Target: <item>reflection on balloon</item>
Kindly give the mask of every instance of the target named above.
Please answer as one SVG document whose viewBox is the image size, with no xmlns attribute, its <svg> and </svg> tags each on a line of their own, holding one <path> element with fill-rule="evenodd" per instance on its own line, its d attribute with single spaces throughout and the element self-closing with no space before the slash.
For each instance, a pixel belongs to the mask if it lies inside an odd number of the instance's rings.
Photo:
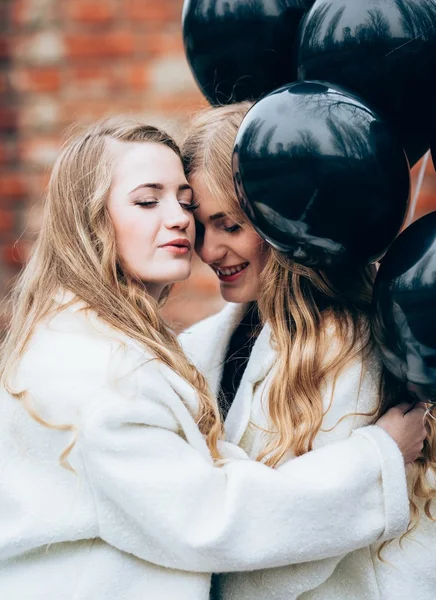
<svg viewBox="0 0 436 600">
<path fill-rule="evenodd" d="M 294 49 L 298 26 L 306 10 L 313 4 L 314 0 L 259 0 L 247 2 L 247 0 L 185 0 L 183 10 L 183 32 L 186 55 L 195 78 L 203 93 L 210 103 L 215 105 L 248 100 L 254 100 L 285 83 L 296 80 L 297 74 Z"/>
<path fill-rule="evenodd" d="M 242 123 L 236 139 L 233 161 L 235 187 L 242 206 L 260 235 L 273 246 L 305 265 L 320 268 L 350 264 L 368 264 L 379 259 L 399 232 L 407 209 L 410 186 L 409 167 L 403 150 L 386 122 L 360 101 L 339 88 L 317 82 L 304 82 L 284 86 L 258 101 L 249 111 Z"/>
<path fill-rule="evenodd" d="M 421 218 L 405 230 L 393 243 L 382 262 L 376 278 L 374 290 L 374 320 L 373 327 L 386 367 L 400 380 L 407 381 L 409 390 L 414 393 L 419 400 L 436 402 L 436 211 Z"/>
<path fill-rule="evenodd" d="M 362 96 L 367 103 L 386 117 L 396 129 L 411 164 L 415 164 L 430 147 L 429 124 L 436 111 L 435 86 L 436 62 L 436 0 L 394 0 L 390 1 L 368 0 L 317 0 L 302 24 L 300 32 L 298 64 L 300 79 L 322 80 L 341 85 Z"/>
</svg>

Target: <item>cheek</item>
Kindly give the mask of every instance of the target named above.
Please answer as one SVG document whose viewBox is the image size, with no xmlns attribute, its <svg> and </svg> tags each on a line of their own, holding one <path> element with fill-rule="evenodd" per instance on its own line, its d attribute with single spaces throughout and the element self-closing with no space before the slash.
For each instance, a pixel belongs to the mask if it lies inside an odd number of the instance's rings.
<svg viewBox="0 0 436 600">
<path fill-rule="evenodd" d="M 113 222 L 115 233 L 116 242 L 120 253 L 128 256 L 132 253 L 147 250 L 147 242 L 151 244 L 153 240 L 154 234 L 153 220 L 142 214 L 132 210 L 131 212 L 114 215 Z"/>
<path fill-rule="evenodd" d="M 254 232 L 248 231 L 244 233 L 244 240 L 241 239 L 241 252 L 246 252 L 242 254 L 254 266 L 259 267 L 255 270 L 261 270 L 266 263 L 267 251 L 267 246 L 263 239 Z"/>
</svg>

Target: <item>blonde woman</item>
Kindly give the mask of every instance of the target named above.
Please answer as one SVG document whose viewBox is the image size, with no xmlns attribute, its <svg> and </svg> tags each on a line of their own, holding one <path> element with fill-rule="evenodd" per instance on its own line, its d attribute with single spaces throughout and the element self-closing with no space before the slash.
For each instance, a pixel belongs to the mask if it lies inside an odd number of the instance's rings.
<svg viewBox="0 0 436 600">
<path fill-rule="evenodd" d="M 252 459 L 276 469 L 349 438 L 355 428 L 371 424 L 405 393 L 384 373 L 374 346 L 368 319 L 372 280 L 371 269 L 352 270 L 329 274 L 300 266 L 266 245 L 251 227 L 239 206 L 233 186 L 230 159 L 237 130 L 250 104 L 243 104 L 205 110 L 195 117 L 182 149 L 189 182 L 193 185 L 199 206 L 195 214 L 197 222 L 197 253 L 218 275 L 222 295 L 229 303 L 221 313 L 196 325 L 181 336 L 185 351 L 207 377 L 213 390 L 219 394 L 228 441 L 241 446 Z M 408 481 L 412 512 L 409 532 L 386 545 L 374 544 L 342 556 L 283 568 L 220 576 L 215 597 L 231 600 L 277 599 L 344 600 L 378 599 L 389 600 L 434 600 L 436 593 L 436 523 L 429 517 L 432 501 L 436 495 L 436 429 L 434 420 L 427 420 L 427 440 L 417 463 L 409 468 Z M 336 509 L 323 489 L 324 481 L 313 481 L 313 489 L 325 495 L 324 519 L 327 530 Z M 358 523 L 335 534 L 354 538 L 357 548 L 361 543 Z M 399 507 L 403 499 L 395 491 L 387 500 L 388 505 Z M 346 512 L 351 515 L 354 509 L 351 503 Z M 350 480 L 343 484 L 345 496 Z M 359 476 L 357 468 L 351 479 Z"/>
<path fill-rule="evenodd" d="M 408 519 L 403 456 L 393 439 L 377 426 L 327 450 L 307 455 L 276 470 L 246 458 L 245 453 L 220 442 L 221 425 L 215 402 L 202 375 L 187 361 L 178 342 L 160 318 L 158 309 L 171 283 L 188 278 L 194 240 L 193 195 L 185 177 L 178 148 L 168 136 L 155 128 L 123 120 L 99 123 L 67 144 L 57 161 L 49 185 L 41 234 L 13 294 L 13 319 L 2 349 L 0 409 L 0 598 L 7 600 L 97 600 L 158 598 L 164 600 L 201 600 L 209 597 L 210 572 L 273 567 L 344 552 L 351 548 L 347 536 L 339 535 L 337 542 L 329 543 L 332 533 L 358 524 L 361 545 L 400 534 Z M 407 462 L 415 458 L 423 441 L 422 420 L 413 413 L 407 421 L 393 412 L 391 428 Z M 312 481 L 324 476 L 326 495 L 334 499 L 337 515 L 329 529 L 319 517 L 324 504 L 324 494 L 312 493 Z M 347 488 L 356 515 L 344 515 L 349 501 L 341 492 L 344 484 L 358 468 L 361 476 Z M 401 501 L 396 509 L 386 501 L 396 489 Z M 311 529 L 306 543 L 300 539 L 304 528 Z M 224 454 L 227 458 L 221 466 L 214 464 Z"/>
</svg>

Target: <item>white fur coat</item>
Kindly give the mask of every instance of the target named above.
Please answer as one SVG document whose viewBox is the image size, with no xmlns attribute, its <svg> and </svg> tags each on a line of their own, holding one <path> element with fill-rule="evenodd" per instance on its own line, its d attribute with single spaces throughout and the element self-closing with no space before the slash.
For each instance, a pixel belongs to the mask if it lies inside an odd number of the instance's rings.
<svg viewBox="0 0 436 600">
<path fill-rule="evenodd" d="M 352 487 L 362 545 L 403 528 L 404 511 L 384 511 L 385 495 L 377 481 L 383 475 L 376 444 L 361 434 L 346 442 L 347 452 L 331 446 L 331 454 L 345 456 L 339 469 L 327 452 L 318 460 L 309 455 L 276 471 L 248 459 L 245 453 L 228 445 L 226 454 L 236 457 L 221 468 L 215 467 L 193 415 L 197 413 L 197 396 L 193 389 L 172 371 L 146 353 L 141 345 L 113 330 L 79 303 L 64 304 L 74 296 L 59 294 L 60 313 L 39 324 L 22 359 L 14 384 L 16 390 L 28 390 L 28 407 L 53 427 L 44 426 L 31 417 L 23 403 L 2 390 L 0 397 L 0 599 L 7 600 L 207 600 L 212 571 L 240 571 L 270 567 L 347 552 L 351 547 L 344 535 L 330 541 L 341 524 L 348 529 L 355 520 L 342 515 L 348 503 L 338 491 L 344 478 L 350 479 L 362 455 L 367 455 L 361 478 Z M 327 529 L 322 516 L 327 498 L 335 505 L 338 516 Z M 401 480 L 401 466 L 396 449 L 381 439 L 391 449 L 387 461 Z M 311 493 L 312 481 L 322 478 L 325 486 L 322 494 Z M 60 465 L 60 455 L 70 446 L 68 471 Z M 311 536 L 303 535 L 302 523 L 310 523 Z"/>
<path fill-rule="evenodd" d="M 308 495 L 322 494 L 325 499 L 323 514 L 326 529 L 332 530 L 332 536 L 327 544 L 346 538 L 350 545 L 362 549 L 335 557 L 282 568 L 224 575 L 220 579 L 220 594 L 223 600 L 262 600 L 269 598 L 282 600 L 436 600 L 436 524 L 423 515 L 416 531 L 404 540 L 401 550 L 398 538 L 388 545 L 381 556 L 388 562 L 381 562 L 377 557 L 378 543 L 372 543 L 363 548 L 359 523 L 359 509 L 352 491 L 354 485 L 364 474 L 366 457 L 362 454 L 350 478 L 344 478 L 341 482 L 343 497 L 349 500 L 340 517 L 344 523 L 338 523 L 336 502 L 324 491 L 325 480 L 314 478 Z M 341 442 L 345 455 L 333 457 L 339 470 L 347 454 L 346 445 L 353 440 L 353 431 L 371 422 L 370 416 L 350 416 L 339 422 L 345 414 L 370 412 L 375 408 L 380 374 L 379 357 L 373 356 L 364 373 L 360 362 L 348 365 L 337 381 L 335 387 L 328 385 L 323 391 L 325 415 L 321 430 L 315 440 L 315 452 L 309 453 L 320 457 Z M 228 414 L 225 425 L 228 441 L 240 445 L 254 460 L 266 443 L 266 434 L 261 431 L 268 427 L 267 391 L 273 372 L 275 355 L 270 344 L 270 328 L 265 326 L 255 344 L 236 396 Z M 246 307 L 229 304 L 218 314 L 192 327 L 180 337 L 187 353 L 209 379 L 214 390 L 218 390 L 225 354 L 231 335 Z M 378 451 L 382 476 L 373 486 L 383 490 L 386 519 L 388 514 L 404 515 L 405 498 L 402 477 L 385 462 L 391 453 L 385 454 L 387 447 L 379 446 L 380 438 L 373 437 L 379 428 L 370 426 L 359 430 L 371 439 Z M 310 537 L 315 548 L 317 540 L 309 522 L 301 520 L 299 530 L 303 543 Z M 287 464 L 300 462 L 305 457 L 295 458 L 289 455 Z M 271 497 L 267 501 L 273 506 L 276 500 Z M 263 384 L 255 386 L 263 378 Z"/>
</svg>

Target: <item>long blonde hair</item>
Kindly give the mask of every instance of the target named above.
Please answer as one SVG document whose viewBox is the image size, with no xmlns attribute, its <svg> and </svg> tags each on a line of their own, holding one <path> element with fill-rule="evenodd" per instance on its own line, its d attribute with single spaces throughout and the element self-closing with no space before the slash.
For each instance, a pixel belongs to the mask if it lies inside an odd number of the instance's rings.
<svg viewBox="0 0 436 600">
<path fill-rule="evenodd" d="M 344 270 L 328 274 L 295 263 L 279 252 L 271 249 L 269 258 L 262 274 L 261 294 L 258 303 L 262 319 L 270 324 L 272 333 L 271 338 L 277 352 L 277 360 L 269 390 L 269 413 L 272 430 L 275 434 L 259 457 L 271 466 L 276 466 L 289 450 L 297 457 L 313 449 L 314 438 L 320 430 L 324 414 L 322 398 L 322 387 L 328 379 L 335 379 L 343 368 L 352 361 L 358 359 L 365 361 L 372 347 L 368 316 L 371 294 L 371 274 L 369 268 Z M 337 342 L 333 350 L 331 346 L 332 334 L 328 335 L 328 329 L 333 329 L 333 335 Z"/>
<path fill-rule="evenodd" d="M 258 302 L 261 319 L 271 325 L 273 343 L 278 356 L 268 394 L 268 407 L 272 437 L 257 459 L 275 467 L 290 450 L 296 457 L 312 450 L 315 437 L 321 429 L 324 413 L 321 389 L 328 379 L 335 382 L 344 368 L 354 360 L 362 361 L 362 374 L 369 365 L 368 357 L 377 351 L 371 325 L 371 301 L 374 277 L 372 268 L 355 268 L 327 273 L 299 265 L 275 250 L 271 250 L 266 267 L 262 274 L 261 294 Z M 431 418 L 426 421 L 427 435 L 421 455 L 415 462 L 411 481 L 410 496 L 411 517 L 408 528 L 401 538 L 415 530 L 421 516 L 421 503 L 426 517 L 433 519 L 431 505 L 436 496 L 436 421 Z M 365 415 L 375 420 L 390 408 L 402 401 L 410 401 L 404 384 L 397 381 L 383 366 L 379 392 L 378 404 L 373 412 Z M 334 327 L 335 349 L 331 348 L 332 335 L 326 335 L 330 327 Z M 380 552 L 390 542 L 385 542 L 378 548 L 378 557 L 383 560 Z"/>
<path fill-rule="evenodd" d="M 114 170 L 115 158 L 108 146 L 108 139 L 123 142 L 148 142 L 166 145 L 181 157 L 179 148 L 167 134 L 156 128 L 121 117 L 100 121 L 67 143 L 54 165 L 45 202 L 42 227 L 28 263 L 22 272 L 11 294 L 12 317 L 10 327 L 1 349 L 0 375 L 3 386 L 19 399 L 24 399 L 23 393 L 14 391 L 12 383 L 14 374 L 37 324 L 48 315 L 54 314 L 59 310 L 54 303 L 54 298 L 60 287 L 70 291 L 110 326 L 142 344 L 160 361 L 172 369 L 195 389 L 199 397 L 198 426 L 206 438 L 213 457 L 218 458 L 217 441 L 221 434 L 221 424 L 219 414 L 205 379 L 186 358 L 176 337 L 165 324 L 158 311 L 158 304 L 147 292 L 143 283 L 129 273 L 122 265 L 117 254 L 114 230 L 106 205 Z M 31 410 L 32 417 L 42 422 Z"/>
<path fill-rule="evenodd" d="M 226 213 L 239 224 L 249 227 L 252 227 L 240 206 L 232 184 L 232 172 L 231 157 L 235 139 L 241 121 L 253 103 L 247 102 L 215 108 L 207 108 L 195 114 L 190 122 L 181 147 L 185 172 L 188 178 L 200 173 L 202 180 L 212 195 L 216 198 L 218 203 L 222 203 Z"/>
<path fill-rule="evenodd" d="M 361 360 L 364 366 L 369 355 L 376 350 L 370 326 L 370 308 L 374 273 L 371 268 L 352 269 L 328 273 L 300 266 L 270 247 L 266 265 L 262 274 L 261 291 L 258 303 L 262 321 L 270 324 L 277 357 L 268 396 L 268 405 L 272 437 L 257 459 L 274 468 L 289 451 L 298 456 L 312 449 L 314 440 L 322 425 L 323 409 L 321 390 L 324 382 L 336 378 L 344 367 L 352 361 Z M 182 147 L 183 159 L 188 177 L 198 174 L 218 200 L 224 204 L 223 210 L 245 226 L 251 227 L 240 207 L 232 181 L 231 157 L 238 128 L 252 103 L 245 102 L 222 107 L 206 109 L 194 117 Z M 425 511 L 428 516 L 430 504 L 436 493 L 426 482 L 426 473 L 430 470 L 436 473 L 436 429 L 434 420 L 427 423 L 428 435 L 422 456 L 417 462 L 416 476 L 413 484 L 412 497 L 425 500 Z M 383 370 L 377 407 L 370 416 L 375 420 L 391 406 L 399 402 L 406 394 L 404 386 L 398 384 Z M 328 330 L 333 327 L 338 344 L 334 353 L 329 344 Z M 417 504 L 412 500 L 413 516 L 418 516 Z"/>
</svg>

